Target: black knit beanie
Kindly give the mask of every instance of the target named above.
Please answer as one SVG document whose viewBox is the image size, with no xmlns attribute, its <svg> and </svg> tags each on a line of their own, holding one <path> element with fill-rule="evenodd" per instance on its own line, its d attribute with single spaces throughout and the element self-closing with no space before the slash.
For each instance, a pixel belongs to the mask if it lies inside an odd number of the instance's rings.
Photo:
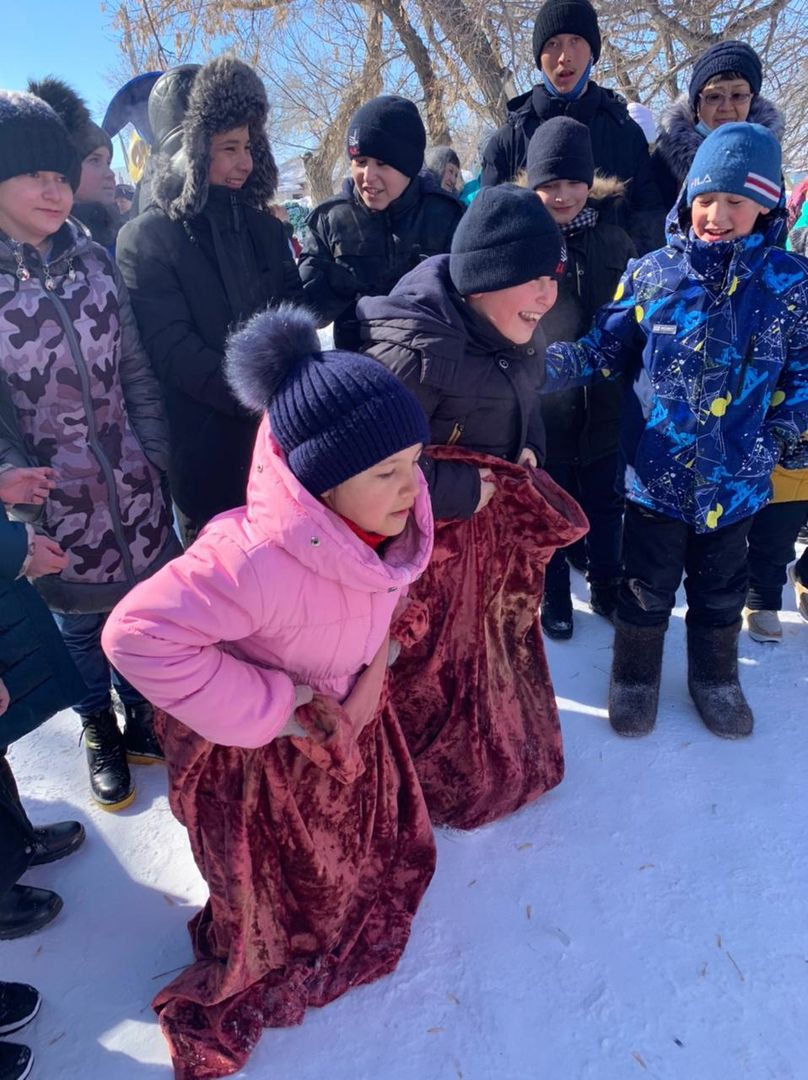
<svg viewBox="0 0 808 1080">
<path fill-rule="evenodd" d="M 537 128 L 530 140 L 527 155 L 527 168 L 528 184 L 531 189 L 556 180 L 581 181 L 592 187 L 595 169 L 589 127 L 570 117 L 560 116 L 546 121 Z"/>
<path fill-rule="evenodd" d="M 65 82 L 52 76 L 47 76 L 41 80 L 28 82 L 28 90 L 48 103 L 62 120 L 70 135 L 81 162 L 100 146 L 107 149 L 111 158 L 113 154 L 113 146 L 110 136 L 97 124 L 93 121 L 85 101 Z"/>
<path fill-rule="evenodd" d="M 462 217 L 452 240 L 449 264 L 450 276 L 455 287 L 462 296 L 490 292 L 522 284 L 544 276 L 560 279 L 563 275 L 566 255 L 560 231 L 541 201 L 533 192 L 509 183 L 482 189 Z"/>
<path fill-rule="evenodd" d="M 426 130 L 417 108 L 410 100 L 396 95 L 381 95 L 364 104 L 354 115 L 349 125 L 347 135 L 347 150 L 349 158 L 372 157 L 388 164 L 410 178 L 415 177 L 423 166 L 426 143 Z"/>
<path fill-rule="evenodd" d="M 698 96 L 705 85 L 720 74 L 736 73 L 748 82 L 753 95 L 759 94 L 762 86 L 762 66 L 760 58 L 754 49 L 745 42 L 731 40 L 717 43 L 706 50 L 695 62 L 688 92 L 690 106 L 695 113 Z"/>
<path fill-rule="evenodd" d="M 272 433 L 284 452 L 291 471 L 309 492 L 318 496 L 406 448 L 431 441 L 427 419 L 418 400 L 401 381 L 377 361 L 356 353 L 337 350 L 321 351 L 313 319 L 305 310 L 284 304 L 276 310 L 260 312 L 229 338 L 226 349 L 226 375 L 238 399 L 248 408 L 260 413 L 267 409 Z"/>
<path fill-rule="evenodd" d="M 0 95 L 0 182 L 22 174 L 43 170 L 56 172 L 66 176 L 74 192 L 78 188 L 81 172 L 81 163 L 64 124 L 48 104 L 31 93 L 1 90 Z"/>
<path fill-rule="evenodd" d="M 544 44 L 552 37 L 559 34 L 569 34 L 578 35 L 588 42 L 592 51 L 592 62 L 597 64 L 601 51 L 601 38 L 596 11 L 589 0 L 545 0 L 536 17 L 533 34 L 533 52 L 537 67 L 541 67 L 541 54 Z"/>
</svg>

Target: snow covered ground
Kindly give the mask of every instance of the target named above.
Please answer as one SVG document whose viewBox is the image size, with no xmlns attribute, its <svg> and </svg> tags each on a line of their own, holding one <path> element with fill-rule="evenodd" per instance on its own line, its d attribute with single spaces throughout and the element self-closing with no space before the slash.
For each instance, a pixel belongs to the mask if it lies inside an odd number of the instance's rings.
<svg viewBox="0 0 808 1080">
<path fill-rule="evenodd" d="M 808 1076 L 808 874 L 806 784 L 808 769 L 808 626 L 800 622 L 787 587 L 784 642 L 763 647 L 742 636 L 742 679 L 758 720 L 754 737 L 738 744 L 721 741 L 705 731 L 688 699 L 684 677 L 684 626 L 678 609 L 668 636 L 658 730 L 642 741 L 623 740 L 611 732 L 604 709 L 610 659 L 610 626 L 577 601 L 574 639 L 548 648 L 566 739 L 567 776 L 560 788 L 509 819 L 470 834 L 440 831 L 438 870 L 417 918 L 409 948 L 395 974 L 308 1016 L 300 1028 L 267 1032 L 241 1077 L 277 1080 L 535 1080 L 805 1080 Z M 12 748 L 12 762 L 34 822 L 76 816 L 87 824 L 85 849 L 64 862 L 30 871 L 24 881 L 58 890 L 66 902 L 59 919 L 36 936 L 0 945 L 2 978 L 32 981 L 46 998 L 40 1015 L 22 1035 L 35 1048 L 39 1080 L 170 1080 L 169 1056 L 149 1006 L 151 996 L 192 958 L 185 922 L 206 897 L 182 830 L 168 810 L 162 767 L 137 768 L 138 797 L 131 809 L 112 816 L 89 805 L 77 719 L 67 711 Z"/>
</svg>

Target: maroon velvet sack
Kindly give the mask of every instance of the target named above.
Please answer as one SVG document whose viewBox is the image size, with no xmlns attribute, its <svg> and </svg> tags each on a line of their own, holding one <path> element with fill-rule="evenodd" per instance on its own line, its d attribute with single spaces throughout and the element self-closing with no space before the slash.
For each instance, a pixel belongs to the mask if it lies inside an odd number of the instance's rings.
<svg viewBox="0 0 808 1080">
<path fill-rule="evenodd" d="M 545 567 L 556 549 L 574 542 L 588 531 L 587 519 L 578 504 L 542 470 L 526 469 L 496 458 L 454 447 L 434 446 L 427 452 L 436 459 L 465 461 L 493 471 L 498 490 L 488 506 L 468 520 L 436 521 L 434 552 L 429 568 L 410 589 L 410 596 L 427 606 L 429 632 L 394 665 L 391 697 L 411 751 L 433 822 L 466 829 L 477 827 L 512 812 L 558 784 L 563 776 L 564 762 L 559 719 L 539 622 Z"/>
<path fill-rule="evenodd" d="M 210 743 L 173 718 L 161 716 L 159 726 L 168 764 L 171 808 L 188 831 L 195 860 L 210 889 L 210 900 L 189 925 L 197 961 L 162 990 L 154 1001 L 179 1080 L 198 1080 L 229 1075 L 241 1069 L 264 1028 L 300 1024 L 307 1006 L 322 1006 L 350 989 L 393 971 L 407 943 L 414 915 L 435 868 L 435 847 L 429 818 L 407 747 L 386 692 L 386 644 L 343 706 L 320 696 L 295 714 L 312 739 L 280 738 L 259 749 L 239 749 Z"/>
</svg>

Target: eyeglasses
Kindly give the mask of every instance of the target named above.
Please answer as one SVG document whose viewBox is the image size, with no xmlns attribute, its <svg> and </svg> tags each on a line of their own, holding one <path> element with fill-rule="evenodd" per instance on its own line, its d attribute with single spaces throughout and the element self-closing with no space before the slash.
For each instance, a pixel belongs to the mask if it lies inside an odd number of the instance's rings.
<svg viewBox="0 0 808 1080">
<path fill-rule="evenodd" d="M 728 103 L 735 107 L 739 107 L 745 105 L 751 100 L 752 94 L 748 92 L 736 92 L 729 95 L 718 92 L 706 92 L 699 95 L 703 103 L 712 107 L 720 106 Z"/>
</svg>

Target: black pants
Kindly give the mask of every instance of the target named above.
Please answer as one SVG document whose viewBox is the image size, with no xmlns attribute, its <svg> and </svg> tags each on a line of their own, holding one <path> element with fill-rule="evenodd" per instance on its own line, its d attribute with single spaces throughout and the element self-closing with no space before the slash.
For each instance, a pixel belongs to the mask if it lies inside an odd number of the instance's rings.
<svg viewBox="0 0 808 1080">
<path fill-rule="evenodd" d="M 611 582 L 621 577 L 620 551 L 624 500 L 615 489 L 618 454 L 612 454 L 586 465 L 546 461 L 545 470 L 559 485 L 578 499 L 589 521 L 590 529 L 585 538 L 589 582 Z M 570 596 L 570 575 L 564 549 L 558 549 L 547 567 L 545 581 L 545 594 L 559 594 Z"/>
<path fill-rule="evenodd" d="M 4 897 L 27 869 L 33 853 L 33 828 L 21 804 L 14 776 L 6 758 L 6 748 L 0 746 L 0 900 Z"/>
<path fill-rule="evenodd" d="M 746 602 L 749 609 L 779 611 L 782 607 L 782 589 L 787 580 L 786 566 L 795 558 L 795 543 L 799 530 L 808 518 L 808 500 L 794 502 L 770 503 L 755 515 L 749 535 L 749 589 Z M 797 577 L 804 585 L 808 585 L 808 548 L 796 565 Z"/>
<path fill-rule="evenodd" d="M 731 626 L 738 621 L 746 596 L 748 578 L 747 563 L 747 537 L 753 518 L 749 517 L 709 533 L 699 534 L 685 523 L 627 502 L 624 521 L 623 540 L 624 577 L 621 583 L 617 613 L 621 620 L 639 626 L 661 625 L 666 622 L 675 603 L 675 595 L 684 573 L 688 608 L 686 619 L 689 624 L 707 627 Z"/>
</svg>

